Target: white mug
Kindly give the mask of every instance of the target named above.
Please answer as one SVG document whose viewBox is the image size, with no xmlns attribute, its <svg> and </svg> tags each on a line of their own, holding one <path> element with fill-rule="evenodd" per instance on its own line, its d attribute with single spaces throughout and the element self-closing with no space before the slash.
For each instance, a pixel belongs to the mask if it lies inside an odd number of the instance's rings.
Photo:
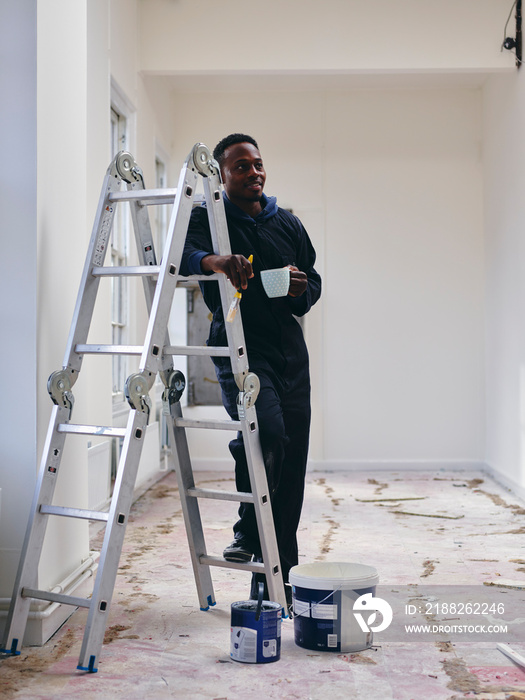
<svg viewBox="0 0 525 700">
<path fill-rule="evenodd" d="M 271 298 L 286 296 L 288 294 L 290 283 L 290 270 L 288 266 L 286 267 L 261 271 L 261 278 L 264 289 L 268 297 Z"/>
</svg>

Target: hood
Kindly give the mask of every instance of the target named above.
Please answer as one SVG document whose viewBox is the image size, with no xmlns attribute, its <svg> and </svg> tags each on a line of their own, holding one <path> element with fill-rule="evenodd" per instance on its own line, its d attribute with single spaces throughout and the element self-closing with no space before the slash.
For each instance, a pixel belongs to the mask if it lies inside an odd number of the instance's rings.
<svg viewBox="0 0 525 700">
<path fill-rule="evenodd" d="M 263 221 L 271 218 L 277 214 L 278 207 L 276 197 L 269 197 L 262 193 L 261 201 L 262 211 L 254 218 L 249 215 L 230 201 L 224 192 L 223 196 L 226 213 L 230 216 L 237 219 Z"/>
</svg>

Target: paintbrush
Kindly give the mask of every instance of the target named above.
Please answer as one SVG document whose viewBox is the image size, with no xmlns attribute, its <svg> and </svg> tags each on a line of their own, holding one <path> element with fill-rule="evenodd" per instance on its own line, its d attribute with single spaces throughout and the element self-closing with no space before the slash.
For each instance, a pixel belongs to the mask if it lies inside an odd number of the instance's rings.
<svg viewBox="0 0 525 700">
<path fill-rule="evenodd" d="M 236 314 L 239 307 L 242 296 L 242 292 L 240 290 L 236 290 L 234 297 L 229 308 L 228 315 L 227 313 L 226 321 L 231 323 L 234 319 Z M 253 261 L 253 255 L 250 255 L 248 259 L 251 264 Z"/>
</svg>

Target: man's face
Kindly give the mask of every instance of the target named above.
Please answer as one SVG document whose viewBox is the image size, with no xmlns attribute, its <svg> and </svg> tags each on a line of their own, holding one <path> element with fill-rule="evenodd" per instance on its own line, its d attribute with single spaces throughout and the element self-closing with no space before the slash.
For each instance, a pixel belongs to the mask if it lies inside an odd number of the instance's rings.
<svg viewBox="0 0 525 700">
<path fill-rule="evenodd" d="M 253 202 L 258 202 L 262 196 L 266 175 L 259 150 L 252 143 L 244 142 L 229 146 L 225 151 L 221 169 L 222 178 L 229 200 L 240 206 Z"/>
</svg>

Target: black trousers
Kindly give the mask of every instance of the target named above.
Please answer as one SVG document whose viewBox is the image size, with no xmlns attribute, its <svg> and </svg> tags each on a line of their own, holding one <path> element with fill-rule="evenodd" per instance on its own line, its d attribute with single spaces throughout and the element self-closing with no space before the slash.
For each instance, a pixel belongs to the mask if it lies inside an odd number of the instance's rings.
<svg viewBox="0 0 525 700">
<path fill-rule="evenodd" d="M 308 451 L 311 413 L 310 404 L 310 386 L 308 362 L 296 363 L 289 362 L 284 376 L 278 378 L 264 367 L 251 365 L 250 369 L 258 375 L 261 384 L 260 393 L 255 403 L 261 444 L 272 505 L 276 536 L 284 581 L 288 582 L 289 569 L 298 563 L 297 533 L 304 496 L 304 485 Z M 254 505 L 242 503 L 239 509 L 239 518 L 233 529 L 236 537 L 244 537 L 252 544 L 256 559 L 260 559 L 260 547 Z M 251 489 L 242 435 L 240 431 L 228 446 L 235 461 L 236 489 L 250 493 Z M 217 375 L 221 386 L 224 406 L 232 419 L 238 420 L 236 401 L 239 391 L 231 372 L 217 368 Z M 256 598 L 258 583 L 265 580 L 264 575 L 252 574 L 251 596 Z"/>
</svg>

